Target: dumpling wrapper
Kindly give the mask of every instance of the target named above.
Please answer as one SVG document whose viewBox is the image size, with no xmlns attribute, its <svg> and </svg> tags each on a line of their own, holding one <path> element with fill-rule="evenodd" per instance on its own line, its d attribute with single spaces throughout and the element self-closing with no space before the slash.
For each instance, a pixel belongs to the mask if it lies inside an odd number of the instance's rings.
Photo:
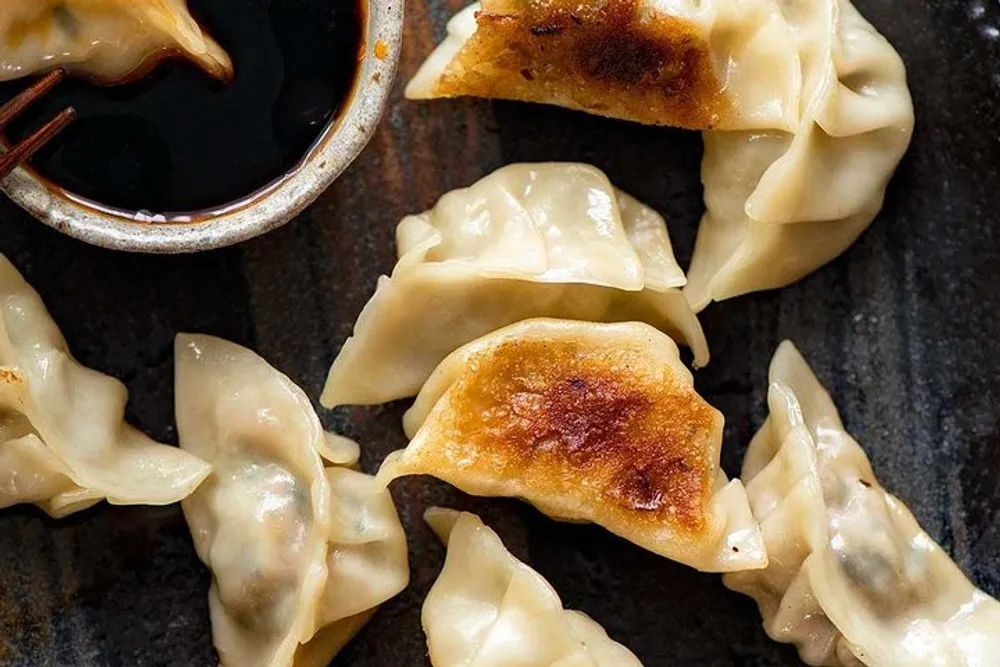
<svg viewBox="0 0 1000 667">
<path fill-rule="evenodd" d="M 846 0 L 798 1 L 798 20 L 791 22 L 803 67 L 802 119 L 794 132 L 706 132 L 702 173 L 707 211 L 701 222 L 685 294 L 698 312 L 712 300 L 721 300 L 754 291 L 779 288 L 797 281 L 841 254 L 850 247 L 881 210 L 889 181 L 909 145 L 914 127 L 914 114 L 903 62 L 890 44 Z"/>
<path fill-rule="evenodd" d="M 409 566 L 406 536 L 391 497 L 387 491 L 373 476 L 342 467 L 331 467 L 324 471 L 331 490 L 330 514 L 331 520 L 326 561 L 328 576 L 320 601 L 317 625 L 320 629 L 309 642 L 299 648 L 295 656 L 294 667 L 326 667 L 334 657 L 365 625 L 380 605 L 401 592 L 409 584 Z"/>
<path fill-rule="evenodd" d="M 249 349 L 209 336 L 182 335 L 177 338 L 177 419 L 181 446 L 212 461 L 214 474 L 182 505 L 200 558 L 213 570 L 213 583 L 209 598 L 214 640 L 223 665 L 285 667 L 324 665 L 364 624 L 377 606 L 400 591 L 408 581 L 406 541 L 390 496 L 372 477 L 344 468 L 324 469 L 320 454 L 334 453 L 343 461 L 353 457 L 341 438 L 325 434 L 308 398 L 297 386 Z"/>
<path fill-rule="evenodd" d="M 725 575 L 726 585 L 757 600 L 767 633 L 775 640 L 797 644 L 801 658 L 810 665 L 888 667 L 983 667 L 996 664 L 1000 651 L 1000 602 L 977 590 L 938 544 L 923 531 L 904 504 L 881 487 L 862 448 L 846 432 L 834 404 L 791 342 L 781 344 L 770 367 L 770 416 L 751 443 L 742 470 L 754 514 L 760 522 L 771 563 L 766 570 Z"/>
<path fill-rule="evenodd" d="M 186 0 L 4 0 L 4 8 L 0 15 L 0 80 L 10 80 L 58 67 L 103 83 L 117 83 L 143 73 L 163 58 L 178 55 L 188 59 L 214 78 L 227 81 L 233 77 L 232 61 L 222 47 L 202 31 L 188 10 Z"/>
<path fill-rule="evenodd" d="M 719 466 L 723 417 L 694 391 L 692 375 L 680 362 L 677 347 L 670 338 L 644 323 L 605 324 L 537 319 L 518 323 L 470 343 L 449 356 L 433 374 L 404 418 L 404 430 L 412 439 L 407 448 L 389 455 L 376 477 L 385 484 L 404 475 L 431 474 L 472 495 L 519 497 L 557 520 L 593 522 L 646 549 L 704 571 L 730 571 L 765 567 L 767 563 L 759 529 L 752 517 L 744 489 L 738 480 L 728 481 Z"/>
<path fill-rule="evenodd" d="M 557 0 L 487 0 L 468 6 L 449 22 L 447 39 L 435 50 L 404 90 L 409 99 L 471 96 L 548 103 L 595 114 L 644 123 L 698 129 L 793 129 L 798 119 L 800 69 L 791 33 L 776 0 L 608 0 L 604 2 Z"/>
<path fill-rule="evenodd" d="M 122 382 L 83 366 L 71 356 L 66 342 L 38 295 L 5 257 L 0 256 L 0 508 L 22 503 L 35 503 L 53 517 L 60 518 L 105 500 L 114 505 L 168 505 L 188 496 L 211 471 L 204 461 L 177 448 L 157 443 L 123 421 L 128 393 Z"/>
<path fill-rule="evenodd" d="M 563 163 L 509 165 L 466 188 L 446 194 L 431 211 L 403 219 L 396 231 L 400 258 L 390 279 L 384 276 L 332 366 L 321 401 L 326 408 L 346 404 L 375 404 L 416 395 L 436 366 L 458 347 L 507 325 L 536 316 L 593 321 L 644 321 L 664 330 L 693 349 L 695 365 L 706 365 L 710 356 L 701 325 L 680 290 L 687 280 L 675 259 L 664 221 L 656 212 L 614 188 L 602 172 L 588 165 Z"/>
<path fill-rule="evenodd" d="M 515 558 L 506 550 L 498 536 L 475 515 L 434 507 L 424 517 L 448 548 L 445 566 L 423 604 L 422 623 L 427 636 L 431 663 L 438 667 L 641 667 L 641 662 L 627 648 L 611 639 L 600 625 L 581 612 L 565 610 L 557 593 L 541 575 Z"/>
<path fill-rule="evenodd" d="M 914 116 L 903 63 L 891 45 L 845 0 L 583 0 L 490 0 L 462 11 L 449 23 L 448 35 L 406 88 L 411 99 L 470 95 L 541 102 L 637 122 L 705 130 L 705 156 L 702 169 L 707 211 L 700 228 L 685 293 L 697 312 L 713 301 L 791 284 L 840 255 L 868 227 L 883 205 L 885 188 L 913 136 Z"/>
<path fill-rule="evenodd" d="M 323 442 L 318 444 L 318 451 L 324 460 L 337 466 L 354 467 L 360 459 L 360 448 L 358 444 L 349 438 L 335 433 L 327 432 Z"/>
<path fill-rule="evenodd" d="M 180 335 L 176 343 L 176 416 L 181 447 L 211 462 L 214 472 L 195 494 L 181 503 L 199 556 L 213 571 L 213 583 L 209 598 L 214 642 L 222 665 L 281 667 L 291 664 L 297 648 L 315 634 L 321 594 L 327 579 L 326 557 L 330 520 L 330 489 L 318 451 L 325 434 L 306 396 L 290 381 L 250 351 L 228 342 L 205 336 Z"/>
</svg>

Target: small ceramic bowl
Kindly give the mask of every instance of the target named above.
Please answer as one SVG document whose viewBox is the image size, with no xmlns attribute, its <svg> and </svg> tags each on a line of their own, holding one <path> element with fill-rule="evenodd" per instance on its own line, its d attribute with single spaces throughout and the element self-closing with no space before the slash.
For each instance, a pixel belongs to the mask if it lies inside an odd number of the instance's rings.
<svg viewBox="0 0 1000 667">
<path fill-rule="evenodd" d="M 365 52 L 345 108 L 327 127 L 301 162 L 287 174 L 236 204 L 212 210 L 166 217 L 109 208 L 48 186 L 25 167 L 15 170 L 0 186 L 10 198 L 42 222 L 68 235 L 88 243 L 116 250 L 151 253 L 189 253 L 227 246 L 264 234 L 289 222 L 335 181 L 362 151 L 370 139 L 385 109 L 398 64 L 403 21 L 403 0 L 368 0 L 365 21 Z"/>
</svg>

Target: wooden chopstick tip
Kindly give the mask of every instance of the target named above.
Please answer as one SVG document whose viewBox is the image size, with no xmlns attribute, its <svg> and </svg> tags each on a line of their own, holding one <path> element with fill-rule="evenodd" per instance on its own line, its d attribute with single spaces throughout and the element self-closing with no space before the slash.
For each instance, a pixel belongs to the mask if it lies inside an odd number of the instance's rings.
<svg viewBox="0 0 1000 667">
<path fill-rule="evenodd" d="M 60 68 L 52 71 L 37 81 L 0 108 L 0 130 L 4 129 L 9 123 L 56 87 L 66 76 L 66 71 Z"/>
<path fill-rule="evenodd" d="M 0 157 L 0 180 L 8 175 L 18 166 L 23 163 L 67 128 L 77 117 L 77 110 L 73 107 L 68 107 L 47 122 L 28 137 L 11 148 L 7 153 Z"/>
</svg>

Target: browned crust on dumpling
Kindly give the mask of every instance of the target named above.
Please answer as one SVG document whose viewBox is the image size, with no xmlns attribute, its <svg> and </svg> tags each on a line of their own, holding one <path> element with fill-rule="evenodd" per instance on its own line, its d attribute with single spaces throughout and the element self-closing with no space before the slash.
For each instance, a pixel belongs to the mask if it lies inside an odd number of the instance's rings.
<svg viewBox="0 0 1000 667">
<path fill-rule="evenodd" d="M 722 417 L 688 386 L 680 383 L 669 368 L 649 369 L 649 357 L 625 345 L 598 347 L 577 342 L 526 339 L 505 342 L 468 362 L 475 371 L 463 374 L 449 392 L 449 408 L 435 425 L 454 445 L 430 455 L 441 459 L 429 463 L 431 469 L 461 467 L 465 475 L 519 480 L 528 501 L 548 497 L 572 497 L 581 503 L 596 502 L 600 513 L 616 515 L 627 524 L 668 524 L 680 531 L 697 534 L 706 527 L 706 506 L 713 489 L 716 448 Z"/>
<path fill-rule="evenodd" d="M 6 385 L 9 384 L 21 384 L 25 382 L 23 375 L 15 369 L 10 367 L 0 367 L 0 384 Z"/>
<path fill-rule="evenodd" d="M 440 79 L 433 96 L 452 97 L 465 95 L 555 104 L 596 114 L 650 124 L 709 130 L 717 121 L 722 100 L 721 88 L 713 69 L 708 46 L 699 35 L 697 27 L 683 20 L 659 14 L 640 14 L 636 0 L 529 0 L 525 3 L 500 0 L 486 0 L 477 16 L 478 29 Z"/>
</svg>

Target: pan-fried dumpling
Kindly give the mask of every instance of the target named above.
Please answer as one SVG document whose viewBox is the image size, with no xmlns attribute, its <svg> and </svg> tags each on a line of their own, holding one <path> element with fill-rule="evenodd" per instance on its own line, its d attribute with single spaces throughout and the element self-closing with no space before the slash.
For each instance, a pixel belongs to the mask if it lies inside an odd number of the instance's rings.
<svg viewBox="0 0 1000 667">
<path fill-rule="evenodd" d="M 427 637 L 431 663 L 436 667 L 642 667 L 632 652 L 609 637 L 601 626 L 581 612 L 565 610 L 557 593 L 542 576 L 509 553 L 498 536 L 475 515 L 434 507 L 424 517 L 447 546 L 446 563 L 423 605 L 422 622 Z"/>
<path fill-rule="evenodd" d="M 210 472 L 206 462 L 177 448 L 158 444 L 123 421 L 128 392 L 119 381 L 83 366 L 72 357 L 62 335 L 37 294 L 7 259 L 0 255 L 0 508 L 22 503 L 35 503 L 53 517 L 59 518 L 106 500 L 114 505 L 164 505 L 177 502 L 192 492 Z"/>
<path fill-rule="evenodd" d="M 675 259 L 664 221 L 657 213 L 621 192 L 617 192 L 602 172 L 585 164 L 515 164 L 501 169 L 468 188 L 447 193 L 431 211 L 403 219 L 396 232 L 400 258 L 391 278 L 383 277 L 331 369 L 321 402 L 328 407 L 344 404 L 374 404 L 415 395 L 436 366 L 458 347 L 499 328 L 530 317 L 554 317 L 592 321 L 646 321 L 693 347 L 696 366 L 708 362 L 708 349 L 700 324 L 680 290 L 686 280 Z"/>
<path fill-rule="evenodd" d="M 810 665 L 888 667 L 985 667 L 996 664 L 1000 649 L 1000 603 L 975 588 L 943 550 L 922 530 L 904 504 L 881 487 L 863 450 L 846 431 L 831 400 L 793 345 L 787 342 L 780 346 L 770 367 L 769 418 L 750 444 L 742 474 L 771 559 L 766 570 L 725 575 L 726 586 L 754 597 L 760 607 L 766 631 L 774 640 L 795 643 L 803 660 Z"/>
<path fill-rule="evenodd" d="M 384 483 L 405 475 L 430 474 L 474 495 L 519 497 L 555 519 L 596 523 L 646 549 L 705 571 L 731 571 L 765 567 L 767 558 L 741 482 L 728 482 L 719 465 L 723 417 L 694 391 L 691 373 L 681 364 L 674 341 L 648 325 L 637 323 L 603 324 L 534 318 L 477 339 L 452 354 L 435 371 L 404 418 L 404 430 L 412 439 L 407 449 L 389 455 L 377 476 Z"/>
<path fill-rule="evenodd" d="M 795 132 L 706 132 L 702 172 L 707 210 L 700 226 L 685 293 L 697 311 L 713 300 L 721 300 L 749 292 L 780 287 L 793 283 L 843 253 L 868 226 L 882 207 L 887 184 L 909 144 L 915 123 L 904 65 L 892 46 L 846 1 L 797 2 L 801 15 L 792 23 L 803 62 L 802 116 Z"/>
<path fill-rule="evenodd" d="M 179 336 L 177 342 L 177 420 L 181 446 L 211 461 L 214 473 L 182 504 L 200 558 L 214 571 L 210 600 L 214 641 L 223 665 L 282 667 L 324 665 L 360 629 L 377 606 L 400 591 L 409 581 L 405 538 L 389 493 L 371 477 L 345 468 L 324 469 L 319 452 L 341 451 L 344 447 L 332 448 L 307 397 L 288 379 L 247 349 L 207 336 Z"/>
<path fill-rule="evenodd" d="M 792 129 L 796 126 L 801 73 L 793 36 L 776 0 L 669 0 L 606 0 L 485 0 L 467 7 L 449 22 L 447 39 L 434 51 L 404 91 L 410 99 L 474 96 L 553 104 L 590 113 L 649 124 L 701 129 Z"/>
<path fill-rule="evenodd" d="M 702 173 L 707 211 L 701 225 L 685 292 L 697 312 L 711 301 L 791 284 L 836 257 L 854 242 L 881 209 L 886 185 L 909 144 L 915 122 L 902 61 L 889 43 L 845 0 L 694 0 L 646 1 L 489 0 L 459 13 L 449 25 L 449 35 L 406 89 L 411 98 L 471 95 L 543 102 L 639 122 L 706 130 Z"/>
<path fill-rule="evenodd" d="M 0 80 L 16 79 L 36 72 L 59 67 L 101 82 L 114 83 L 136 75 L 165 57 L 181 54 L 216 79 L 227 80 L 233 77 L 232 62 L 224 50 L 201 29 L 189 13 L 186 0 L 5 0 L 0 21 Z"/>
</svg>

